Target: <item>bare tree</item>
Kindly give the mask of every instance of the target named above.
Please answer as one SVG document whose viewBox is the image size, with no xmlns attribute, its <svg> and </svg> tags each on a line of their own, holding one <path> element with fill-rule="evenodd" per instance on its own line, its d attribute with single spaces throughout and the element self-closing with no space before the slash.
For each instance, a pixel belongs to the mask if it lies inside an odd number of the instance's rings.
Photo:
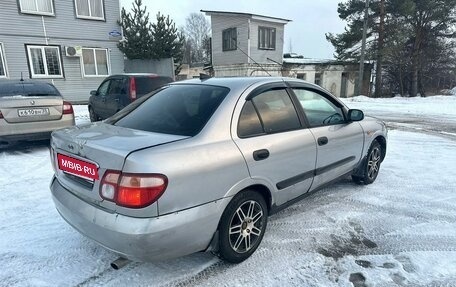
<svg viewBox="0 0 456 287">
<path fill-rule="evenodd" d="M 190 55 L 189 63 L 206 63 L 210 61 L 210 52 L 207 48 L 209 36 L 211 31 L 210 24 L 204 15 L 200 13 L 191 13 L 186 19 L 186 24 L 184 28 L 187 43 L 186 44 L 186 49 L 190 49 L 190 51 L 186 51 L 185 54 Z"/>
</svg>

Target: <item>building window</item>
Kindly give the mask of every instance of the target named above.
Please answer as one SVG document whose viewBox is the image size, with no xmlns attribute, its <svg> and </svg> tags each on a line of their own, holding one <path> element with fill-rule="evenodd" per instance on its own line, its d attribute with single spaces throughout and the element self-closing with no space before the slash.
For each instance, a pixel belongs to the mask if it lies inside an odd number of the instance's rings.
<svg viewBox="0 0 456 287">
<path fill-rule="evenodd" d="M 306 73 L 297 73 L 297 79 L 307 80 L 306 79 Z"/>
<path fill-rule="evenodd" d="M 258 48 L 261 49 L 271 50 L 275 50 L 276 46 L 276 29 L 274 28 L 263 27 L 259 27 L 258 32 L 259 36 L 258 37 Z"/>
<path fill-rule="evenodd" d="M 236 50 L 237 48 L 237 29 L 235 28 L 230 28 L 222 31 L 223 49 L 223 51 L 227 51 Z"/>
<path fill-rule="evenodd" d="M 87 77 L 94 76 L 105 76 L 109 74 L 108 50 L 100 48 L 82 48 L 82 63 L 83 75 Z"/>
<path fill-rule="evenodd" d="M 322 73 L 317 73 L 316 72 L 315 77 L 314 83 L 317 85 L 322 86 Z"/>
<path fill-rule="evenodd" d="M 103 0 L 75 0 L 75 2 L 76 14 L 77 18 L 89 19 L 98 20 L 105 20 L 104 15 L 104 11 Z"/>
<path fill-rule="evenodd" d="M 32 78 L 63 78 L 62 63 L 60 50 L 60 46 L 46 46 L 30 45 L 26 45 L 27 52 L 28 56 L 28 63 Z"/>
<path fill-rule="evenodd" d="M 54 13 L 53 0 L 19 0 L 20 8 L 21 13 L 33 14 L 44 15 L 54 15 Z"/>
<path fill-rule="evenodd" d="M 0 44 L 0 78 L 6 78 L 7 76 L 6 62 L 4 54 L 3 44 L 1 42 Z"/>
</svg>

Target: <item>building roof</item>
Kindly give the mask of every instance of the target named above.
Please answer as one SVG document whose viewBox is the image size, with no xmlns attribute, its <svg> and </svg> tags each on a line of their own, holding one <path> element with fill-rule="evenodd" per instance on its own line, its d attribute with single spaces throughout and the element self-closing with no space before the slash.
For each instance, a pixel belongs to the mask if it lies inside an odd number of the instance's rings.
<svg viewBox="0 0 456 287">
<path fill-rule="evenodd" d="M 359 62 L 355 61 L 343 61 L 335 59 L 323 59 L 303 58 L 284 58 L 283 60 L 283 64 L 307 65 L 340 65 L 359 64 Z M 366 64 L 369 64 L 371 62 L 365 61 Z"/>
<path fill-rule="evenodd" d="M 205 15 L 209 15 L 234 16 L 241 16 L 248 17 L 252 19 L 263 21 L 276 22 L 276 23 L 287 24 L 287 23 L 293 21 L 291 20 L 282 18 L 267 16 L 255 14 L 239 12 L 222 11 L 204 10 L 199 10 L 202 12 L 207 14 Z"/>
</svg>

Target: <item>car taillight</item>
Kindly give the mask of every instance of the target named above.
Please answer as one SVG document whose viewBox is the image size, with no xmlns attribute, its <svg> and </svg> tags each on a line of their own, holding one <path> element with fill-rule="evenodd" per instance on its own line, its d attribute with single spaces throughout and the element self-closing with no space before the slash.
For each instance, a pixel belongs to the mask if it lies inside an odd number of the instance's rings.
<svg viewBox="0 0 456 287">
<path fill-rule="evenodd" d="M 74 114 L 74 111 L 72 106 L 71 103 L 64 101 L 63 104 L 63 114 Z"/>
<path fill-rule="evenodd" d="M 130 100 L 132 101 L 136 100 L 137 97 L 136 92 L 136 81 L 134 77 L 130 79 Z"/>
<path fill-rule="evenodd" d="M 142 208 L 148 206 L 157 201 L 166 189 L 168 181 L 166 176 L 159 174 L 141 174 L 123 173 L 116 171 L 109 170 L 105 172 L 100 185 L 100 193 L 101 197 L 107 200 L 115 202 L 117 205 L 130 208 Z"/>
</svg>

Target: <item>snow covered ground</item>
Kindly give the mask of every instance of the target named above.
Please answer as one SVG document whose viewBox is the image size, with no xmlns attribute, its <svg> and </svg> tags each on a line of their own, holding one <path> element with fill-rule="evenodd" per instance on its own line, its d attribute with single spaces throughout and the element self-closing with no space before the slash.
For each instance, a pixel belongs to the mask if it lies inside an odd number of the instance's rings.
<svg viewBox="0 0 456 287">
<path fill-rule="evenodd" d="M 21 146 L 0 152 L 0 286 L 405 286 L 456 286 L 456 137 L 452 135 L 456 126 L 456 97 L 441 97 L 406 99 L 397 98 L 378 100 L 358 97 L 346 101 L 348 106 L 365 110 L 366 114 L 385 118 L 394 129 L 389 132 L 388 152 L 377 181 L 370 186 L 357 186 L 347 179 L 318 192 L 271 217 L 262 244 L 250 259 L 238 265 L 226 264 L 209 254 L 201 253 L 159 263 L 131 263 L 117 272 L 108 265 L 117 257 L 76 232 L 58 214 L 53 205 L 48 187 L 52 174 L 47 144 Z M 75 106 L 78 123 L 89 122 L 86 106 Z M 431 121 L 442 122 L 438 124 L 427 125 Z"/>
</svg>

